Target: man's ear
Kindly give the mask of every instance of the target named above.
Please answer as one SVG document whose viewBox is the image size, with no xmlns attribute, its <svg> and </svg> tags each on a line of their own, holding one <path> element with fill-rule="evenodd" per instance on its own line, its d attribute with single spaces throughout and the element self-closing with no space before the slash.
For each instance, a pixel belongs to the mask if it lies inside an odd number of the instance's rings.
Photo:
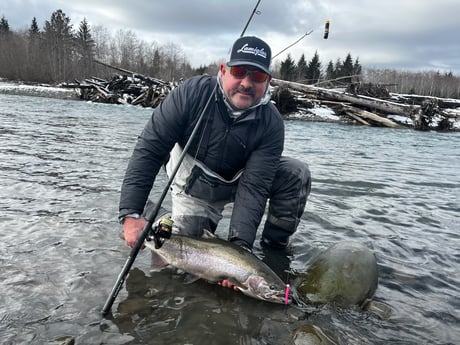
<svg viewBox="0 0 460 345">
<path fill-rule="evenodd" d="M 220 66 L 220 71 L 221 75 L 224 75 L 226 72 L 227 71 L 226 68 L 225 64 L 221 63 Z"/>
</svg>

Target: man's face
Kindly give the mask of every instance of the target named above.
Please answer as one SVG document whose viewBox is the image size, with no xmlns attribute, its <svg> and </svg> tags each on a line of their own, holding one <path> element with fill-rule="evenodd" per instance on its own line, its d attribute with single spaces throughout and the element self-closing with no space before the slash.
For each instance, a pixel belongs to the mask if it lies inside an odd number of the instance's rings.
<svg viewBox="0 0 460 345">
<path fill-rule="evenodd" d="M 260 82 L 262 76 L 261 74 L 257 75 L 251 75 L 251 71 L 258 70 L 252 66 L 237 66 L 238 70 L 237 76 L 232 75 L 230 68 L 221 63 L 220 68 L 222 83 L 222 87 L 225 94 L 231 104 L 235 109 L 244 110 L 258 103 L 265 93 L 266 89 L 271 77 L 267 76 L 266 80 Z M 249 70 L 249 73 L 245 74 L 243 70 Z"/>
</svg>

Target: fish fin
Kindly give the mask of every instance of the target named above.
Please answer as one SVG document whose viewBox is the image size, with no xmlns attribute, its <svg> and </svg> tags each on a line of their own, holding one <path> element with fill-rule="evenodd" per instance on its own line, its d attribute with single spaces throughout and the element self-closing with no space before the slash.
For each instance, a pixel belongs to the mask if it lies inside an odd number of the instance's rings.
<svg viewBox="0 0 460 345">
<path fill-rule="evenodd" d="M 165 267 L 168 266 L 168 263 L 157 253 L 153 251 L 151 251 L 151 265 L 150 270 L 151 272 L 155 272 L 159 271 Z"/>
<path fill-rule="evenodd" d="M 184 284 L 191 284 L 200 279 L 200 277 L 189 273 L 186 273 L 184 276 Z"/>
<path fill-rule="evenodd" d="M 241 290 L 247 290 L 247 287 L 246 287 L 242 284 L 236 280 L 232 278 L 227 278 L 229 279 L 225 279 L 233 285 L 237 287 Z"/>
<path fill-rule="evenodd" d="M 202 238 L 217 238 L 217 236 L 213 233 L 210 231 L 206 229 L 203 229 L 203 233 Z"/>
</svg>

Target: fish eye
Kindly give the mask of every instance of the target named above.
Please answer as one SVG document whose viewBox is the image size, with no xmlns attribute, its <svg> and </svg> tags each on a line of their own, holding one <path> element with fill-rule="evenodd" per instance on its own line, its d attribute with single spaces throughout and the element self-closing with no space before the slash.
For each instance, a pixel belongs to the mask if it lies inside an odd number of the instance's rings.
<svg viewBox="0 0 460 345">
<path fill-rule="evenodd" d="M 270 290 L 274 290 L 277 288 L 273 285 L 270 285 L 269 288 Z"/>
</svg>

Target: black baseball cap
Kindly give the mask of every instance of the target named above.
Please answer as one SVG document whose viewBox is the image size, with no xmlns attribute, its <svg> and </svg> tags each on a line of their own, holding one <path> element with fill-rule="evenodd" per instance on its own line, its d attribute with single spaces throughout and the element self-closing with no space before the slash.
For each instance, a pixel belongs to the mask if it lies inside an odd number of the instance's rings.
<svg viewBox="0 0 460 345">
<path fill-rule="evenodd" d="M 267 43 L 260 39 L 254 36 L 245 36 L 247 37 L 242 37 L 235 41 L 230 51 L 226 62 L 228 66 L 248 65 L 256 67 L 269 74 L 270 74 L 271 50 Z"/>
</svg>

